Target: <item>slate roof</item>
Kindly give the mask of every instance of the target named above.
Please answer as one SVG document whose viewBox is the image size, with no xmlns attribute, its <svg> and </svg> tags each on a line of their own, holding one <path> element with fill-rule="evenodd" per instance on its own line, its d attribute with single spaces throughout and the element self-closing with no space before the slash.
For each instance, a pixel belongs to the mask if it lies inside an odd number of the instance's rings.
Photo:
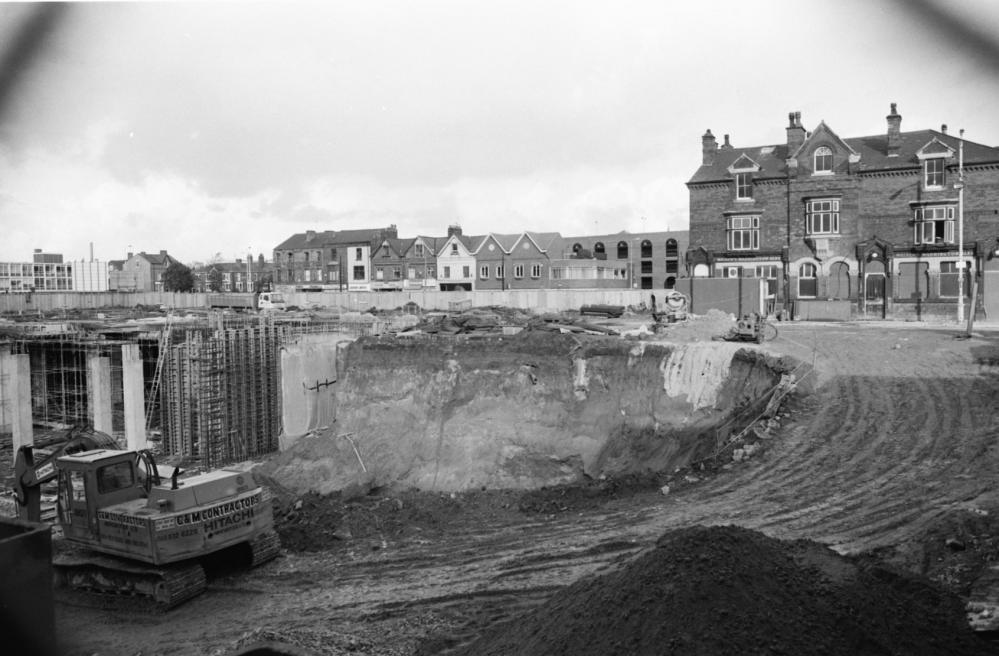
<svg viewBox="0 0 999 656">
<path fill-rule="evenodd" d="M 393 253 L 400 257 L 404 257 L 415 241 L 415 238 L 404 239 L 396 238 L 388 238 L 380 241 L 375 247 L 372 252 L 372 256 L 373 256 L 381 251 L 386 241 L 388 242 L 389 246 Z"/>
<path fill-rule="evenodd" d="M 887 134 L 842 139 L 861 156 L 857 168 L 861 172 L 918 168 L 921 164 L 915 153 L 935 138 L 951 147 L 957 153 L 960 138 L 934 130 L 922 130 L 901 133 L 897 157 L 889 157 L 887 153 Z M 752 158 L 762 169 L 755 175 L 755 179 L 784 178 L 786 174 L 785 160 L 789 157 L 787 144 L 716 150 L 713 165 L 699 167 L 687 184 L 730 180 L 732 176 L 727 170 L 736 160 L 744 155 Z M 964 165 L 999 162 L 999 148 L 992 147 L 964 140 Z"/>
<path fill-rule="evenodd" d="M 528 236 L 542 252 L 547 252 L 551 248 L 553 244 L 557 245 L 557 241 L 561 239 L 560 233 L 556 232 L 534 232 L 528 231 L 523 233 Z"/>
<path fill-rule="evenodd" d="M 151 265 L 168 266 L 174 261 L 172 257 L 167 254 L 163 253 L 150 254 L 145 252 L 141 252 L 136 255 L 136 257 L 141 257 L 147 260 Z"/>
<path fill-rule="evenodd" d="M 334 235 L 334 231 L 323 231 L 319 232 L 315 232 L 312 240 L 308 239 L 308 233 L 296 233 L 274 248 L 274 250 L 298 250 L 319 247 L 332 243 Z"/>
</svg>

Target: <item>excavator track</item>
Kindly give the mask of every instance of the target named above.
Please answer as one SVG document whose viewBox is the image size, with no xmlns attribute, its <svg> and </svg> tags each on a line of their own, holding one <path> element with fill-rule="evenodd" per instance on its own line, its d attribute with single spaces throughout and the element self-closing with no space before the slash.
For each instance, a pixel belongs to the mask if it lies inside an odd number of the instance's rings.
<svg viewBox="0 0 999 656">
<path fill-rule="evenodd" d="M 252 554 L 251 567 L 256 567 L 274 558 L 279 554 L 281 546 L 278 534 L 273 529 L 262 533 L 254 538 L 250 543 Z"/>
<path fill-rule="evenodd" d="M 97 554 L 74 551 L 59 553 L 52 561 L 57 585 L 71 590 L 95 593 L 112 598 L 128 600 L 130 607 L 156 611 L 166 611 L 203 592 L 207 586 L 205 572 L 201 564 L 189 562 L 158 566 L 135 563 Z"/>
</svg>

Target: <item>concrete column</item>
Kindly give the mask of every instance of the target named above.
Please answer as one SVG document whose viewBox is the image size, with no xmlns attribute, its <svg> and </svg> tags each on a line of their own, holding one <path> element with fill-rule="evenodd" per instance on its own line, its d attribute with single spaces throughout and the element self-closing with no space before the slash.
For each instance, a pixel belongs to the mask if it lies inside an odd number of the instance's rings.
<svg viewBox="0 0 999 656">
<path fill-rule="evenodd" d="M 111 380 L 111 365 L 109 356 L 102 356 L 96 352 L 88 352 L 87 356 L 89 412 L 94 430 L 113 436 Z"/>
<path fill-rule="evenodd" d="M 139 344 L 122 344 L 123 382 L 123 387 L 126 443 L 129 450 L 138 450 L 148 448 L 147 438 L 145 430 L 146 422 L 145 418 L 143 365 L 140 354 Z"/>
<path fill-rule="evenodd" d="M 28 354 L 13 354 L 9 353 L 0 354 L 0 400 L 5 406 L 6 416 L 10 423 L 13 441 L 13 451 L 15 455 L 20 446 L 33 444 L 33 435 L 31 393 L 30 362 Z"/>
</svg>

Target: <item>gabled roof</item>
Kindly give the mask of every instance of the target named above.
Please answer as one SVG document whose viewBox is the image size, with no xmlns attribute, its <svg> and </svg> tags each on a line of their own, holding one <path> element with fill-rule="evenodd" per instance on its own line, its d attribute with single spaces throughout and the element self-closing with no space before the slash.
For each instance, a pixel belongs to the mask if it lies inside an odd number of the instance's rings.
<svg viewBox="0 0 999 656">
<path fill-rule="evenodd" d="M 887 135 L 883 134 L 856 138 L 847 138 L 842 141 L 860 156 L 856 169 L 862 172 L 915 168 L 920 165 L 917 152 L 934 138 L 957 151 L 959 138 L 936 130 L 921 130 L 900 133 L 898 156 L 889 157 L 887 151 Z M 759 179 L 786 177 L 786 160 L 789 156 L 787 144 L 726 149 L 719 149 L 715 154 L 713 164 L 700 166 L 688 182 L 692 184 L 732 180 L 732 176 L 728 169 L 741 155 L 747 155 L 759 164 L 761 169 L 755 177 Z M 999 148 L 992 147 L 964 140 L 964 165 L 999 162 Z"/>
<path fill-rule="evenodd" d="M 423 243 L 431 252 L 431 254 L 435 255 L 440 252 L 440 250 L 449 239 L 449 237 L 441 237 L 419 236 L 414 239 L 414 245 L 417 239 Z"/>
<path fill-rule="evenodd" d="M 918 158 L 922 159 L 929 156 L 944 155 L 949 157 L 954 155 L 955 151 L 935 137 L 932 140 L 919 149 L 916 154 Z"/>
<path fill-rule="evenodd" d="M 560 233 L 556 232 L 537 232 L 527 231 L 523 235 L 533 242 L 540 252 L 546 253 L 555 242 L 561 238 Z"/>
<path fill-rule="evenodd" d="M 415 238 L 406 239 L 392 238 L 388 238 L 380 240 L 372 251 L 372 257 L 381 252 L 386 243 L 391 251 L 398 257 L 405 257 L 405 255 L 415 241 Z"/>
<path fill-rule="evenodd" d="M 744 152 L 729 168 L 729 172 L 751 170 L 756 171 L 760 169 L 759 164 L 746 154 Z"/>
<path fill-rule="evenodd" d="M 858 155 L 857 151 L 841 138 L 822 120 L 813 132 L 809 135 L 806 138 L 795 152 L 789 156 L 793 158 L 798 158 L 802 154 L 810 151 L 814 143 L 818 141 L 830 141 L 841 149 L 846 151 L 852 155 Z"/>
<path fill-rule="evenodd" d="M 509 254 L 521 236 L 520 234 L 504 234 L 490 233 L 487 235 L 483 236 L 479 242 L 475 244 L 474 253 L 478 253 L 489 241 L 495 242 L 500 249 L 505 253 Z"/>
</svg>

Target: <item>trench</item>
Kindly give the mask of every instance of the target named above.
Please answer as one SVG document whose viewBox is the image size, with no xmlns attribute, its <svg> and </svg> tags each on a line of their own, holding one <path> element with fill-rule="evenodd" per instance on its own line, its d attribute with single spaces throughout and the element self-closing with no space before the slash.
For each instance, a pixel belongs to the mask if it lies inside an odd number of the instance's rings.
<svg viewBox="0 0 999 656">
<path fill-rule="evenodd" d="M 567 335 L 525 332 L 518 335 L 481 338 L 369 338 L 330 346 L 326 357 L 316 356 L 314 342 L 302 354 L 288 348 L 288 358 L 299 368 L 311 362 L 308 380 L 335 380 L 328 388 L 309 390 L 298 370 L 282 372 L 285 401 L 294 408 L 292 423 L 308 428 L 300 436 L 283 436 L 284 450 L 260 469 L 294 491 L 333 492 L 358 483 L 442 491 L 478 489 L 529 489 L 577 482 L 583 479 L 676 470 L 709 455 L 761 407 L 793 363 L 772 358 L 756 348 L 723 342 L 700 342 L 681 345 L 602 338 L 583 341 Z"/>
</svg>

